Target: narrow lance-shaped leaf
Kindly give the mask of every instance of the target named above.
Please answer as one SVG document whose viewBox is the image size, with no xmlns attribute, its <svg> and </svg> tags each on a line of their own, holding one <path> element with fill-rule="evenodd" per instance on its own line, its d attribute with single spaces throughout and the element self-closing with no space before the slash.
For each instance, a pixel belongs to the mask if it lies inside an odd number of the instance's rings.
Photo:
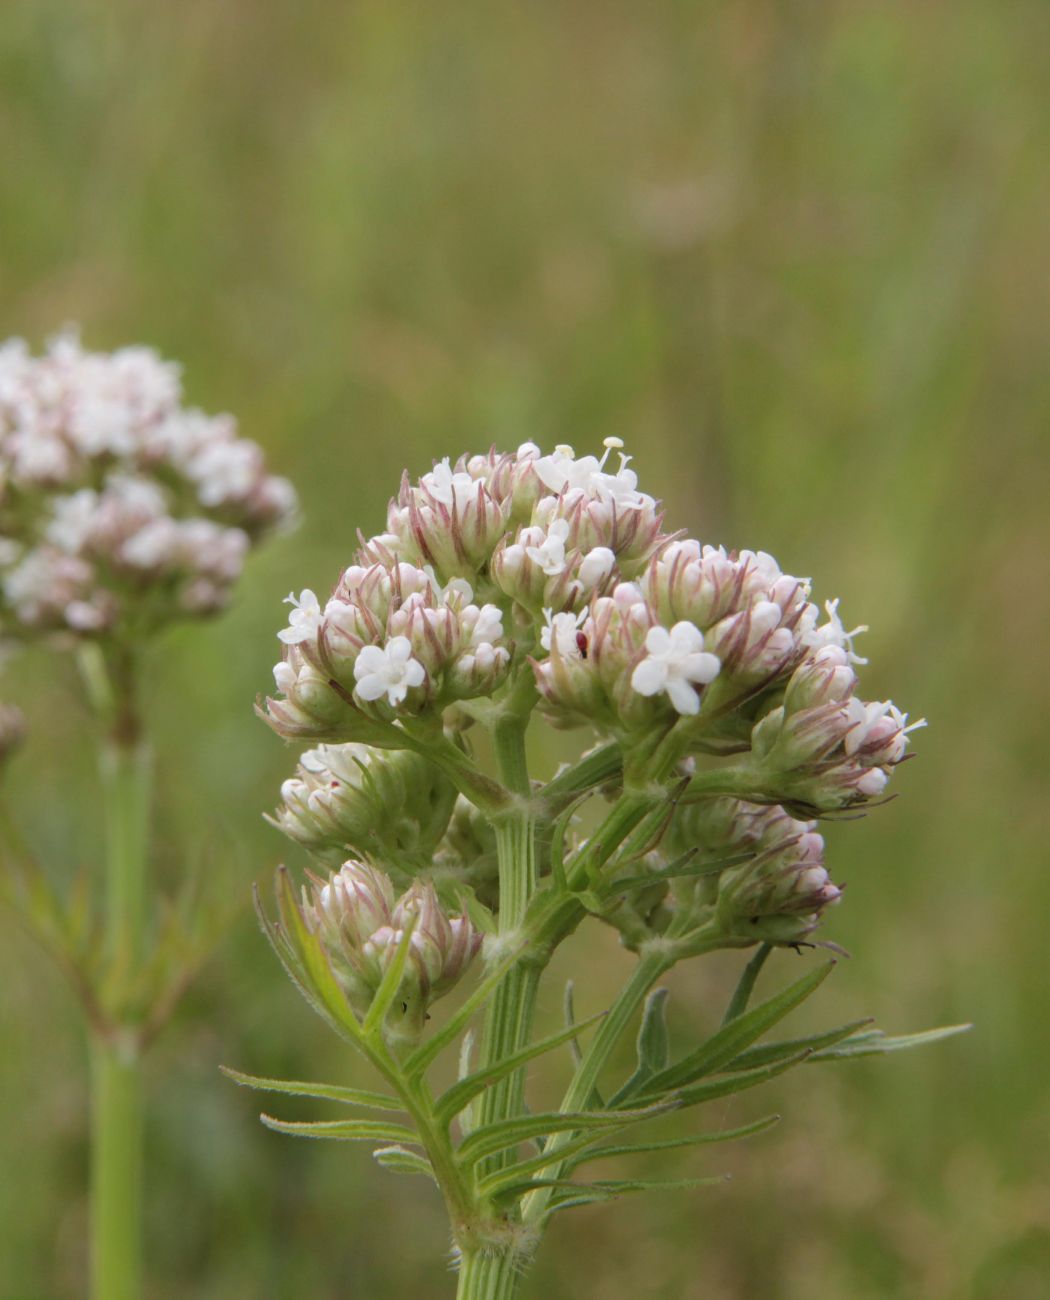
<svg viewBox="0 0 1050 1300">
<path fill-rule="evenodd" d="M 641 1091 L 643 1085 L 654 1075 L 666 1068 L 669 1057 L 669 1036 L 666 1021 L 666 1005 L 669 994 L 667 989 L 659 988 L 650 992 L 646 999 L 637 1041 L 637 1065 L 634 1072 L 610 1100 L 609 1105 L 614 1106 Z"/>
<path fill-rule="evenodd" d="M 563 1014 L 567 1029 L 576 1027 L 574 999 L 574 983 L 573 979 L 567 979 L 565 986 L 563 1000 Z M 578 1068 L 582 1061 L 582 1053 L 575 1035 L 568 1039 L 569 1051 L 574 1067 Z"/>
<path fill-rule="evenodd" d="M 649 1142 L 611 1146 L 592 1146 L 578 1158 L 567 1162 L 570 1169 L 596 1160 L 617 1157 L 624 1157 L 667 1150 L 717 1144 L 744 1139 L 767 1131 L 780 1121 L 780 1116 L 775 1114 L 746 1125 L 732 1129 Z"/>
<path fill-rule="evenodd" d="M 283 1121 L 264 1113 L 260 1117 L 263 1124 L 272 1130 L 286 1134 L 310 1138 L 349 1141 L 375 1141 L 387 1143 L 418 1145 L 421 1140 L 413 1130 L 405 1126 L 378 1121 L 362 1120 L 328 1121 Z"/>
<path fill-rule="evenodd" d="M 907 1035 L 890 1037 L 883 1035 L 880 1031 L 859 1035 L 811 1055 L 810 1061 L 821 1061 L 856 1058 L 864 1056 L 879 1055 L 925 1045 L 946 1039 L 968 1031 L 972 1028 L 971 1023 L 942 1027 Z"/>
<path fill-rule="evenodd" d="M 783 1040 L 751 1047 L 719 1068 L 725 1071 L 738 1071 L 751 1069 L 774 1063 L 808 1049 L 812 1053 L 835 1044 L 855 1034 L 858 1030 L 871 1023 L 870 1017 L 825 1031 L 793 1040 Z"/>
<path fill-rule="evenodd" d="M 716 1070 L 741 1052 L 813 993 L 828 975 L 835 964 L 832 960 L 812 971 L 766 1002 L 728 1022 L 700 1047 L 674 1065 L 652 1077 L 645 1086 L 646 1093 L 664 1092 L 680 1087 Z"/>
<path fill-rule="evenodd" d="M 385 972 L 366 1015 L 362 1028 L 363 1034 L 367 1037 L 372 1035 L 381 1027 L 401 985 L 411 948 L 412 935 L 418 920 L 418 912 L 410 916 L 406 923 L 393 960 Z"/>
<path fill-rule="evenodd" d="M 517 1117 L 482 1127 L 469 1136 L 460 1146 L 457 1154 L 463 1163 L 475 1163 L 506 1148 L 528 1140 L 548 1136 L 555 1133 L 625 1127 L 630 1124 L 644 1121 L 677 1108 L 677 1101 L 669 1099 L 640 1109 L 591 1112 L 553 1112 Z"/>
<path fill-rule="evenodd" d="M 373 1153 L 374 1159 L 382 1166 L 396 1173 L 422 1175 L 436 1181 L 432 1167 L 427 1157 L 398 1145 L 377 1148 Z"/>
<path fill-rule="evenodd" d="M 603 1011 L 588 1019 L 528 1046 L 468 1076 L 447 1090 L 436 1102 L 436 1116 L 440 1123 L 448 1123 L 462 1108 L 483 1091 L 514 1072 L 529 1061 L 566 1043 L 608 1013 Z"/>
<path fill-rule="evenodd" d="M 681 1089 L 672 1094 L 681 1108 L 702 1104 L 758 1086 L 804 1062 L 810 1055 L 808 1050 L 775 1065 L 732 1075 L 725 1075 Z"/>
<path fill-rule="evenodd" d="M 743 971 L 729 1003 L 723 1021 L 724 1026 L 745 1012 L 758 976 L 761 970 L 772 951 L 772 945 L 763 942 L 748 962 Z"/>
<path fill-rule="evenodd" d="M 257 1090 L 333 1101 L 349 1105 L 382 1110 L 401 1111 L 405 1109 L 403 1102 L 387 1094 L 323 1083 L 278 1080 L 250 1075 L 225 1066 L 219 1066 L 221 1072 L 238 1084 Z"/>
</svg>

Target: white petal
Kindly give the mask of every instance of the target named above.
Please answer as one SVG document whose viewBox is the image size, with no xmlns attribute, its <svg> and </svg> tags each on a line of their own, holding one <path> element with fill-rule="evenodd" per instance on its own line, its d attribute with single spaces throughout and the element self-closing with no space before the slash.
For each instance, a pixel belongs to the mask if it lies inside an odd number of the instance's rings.
<svg viewBox="0 0 1050 1300">
<path fill-rule="evenodd" d="M 357 679 L 356 692 L 364 701 L 375 701 L 386 693 L 387 685 L 383 678 L 377 674 L 363 674 Z M 355 663 L 355 676 L 357 676 L 356 671 L 357 666 Z"/>
<path fill-rule="evenodd" d="M 676 711 L 683 715 L 694 715 L 699 711 L 700 701 L 696 692 L 687 682 L 679 678 L 671 678 L 666 685 L 666 691 Z"/>
<path fill-rule="evenodd" d="M 666 666 L 658 660 L 650 659 L 645 659 L 635 667 L 631 679 L 632 689 L 644 696 L 653 696 L 664 690 L 667 683 L 667 675 Z"/>
<path fill-rule="evenodd" d="M 676 655 L 686 655 L 700 651 L 703 647 L 703 636 L 699 629 L 692 623 L 688 621 L 682 621 L 675 624 L 671 630 L 669 640 L 671 650 Z"/>
<path fill-rule="evenodd" d="M 705 684 L 713 681 L 720 671 L 720 661 L 715 655 L 705 652 L 689 654 L 682 662 L 680 668 L 681 676 L 691 682 Z"/>
<path fill-rule="evenodd" d="M 646 635 L 645 646 L 651 655 L 665 656 L 672 650 L 671 636 L 667 629 L 660 626 L 651 627 Z"/>
</svg>

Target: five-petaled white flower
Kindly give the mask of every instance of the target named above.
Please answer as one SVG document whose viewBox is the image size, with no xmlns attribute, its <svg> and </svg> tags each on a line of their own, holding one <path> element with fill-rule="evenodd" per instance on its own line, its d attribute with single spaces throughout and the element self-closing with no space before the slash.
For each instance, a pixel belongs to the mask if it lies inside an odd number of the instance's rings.
<svg viewBox="0 0 1050 1300">
<path fill-rule="evenodd" d="M 364 701 L 376 701 L 385 694 L 390 705 L 395 706 L 403 702 L 409 689 L 423 684 L 426 674 L 422 664 L 412 658 L 412 644 L 406 636 L 394 636 L 384 646 L 368 645 L 362 648 L 354 664 L 354 675 L 357 683 L 356 692 Z"/>
<path fill-rule="evenodd" d="M 565 570 L 566 544 L 570 529 L 569 521 L 564 519 L 555 519 L 550 523 L 543 541 L 539 546 L 526 546 L 526 556 L 548 576 L 557 576 Z"/>
<path fill-rule="evenodd" d="M 710 683 L 717 675 L 721 665 L 717 656 L 703 651 L 703 634 L 694 624 L 683 620 L 669 630 L 661 626 L 651 627 L 645 639 L 646 656 L 634 669 L 630 684 L 639 695 L 648 696 L 666 693 L 677 712 L 684 715 L 693 715 L 699 711 L 700 700 L 694 686 Z"/>
<path fill-rule="evenodd" d="M 540 639 L 541 647 L 549 652 L 555 647 L 562 658 L 582 658 L 577 635 L 588 616 L 588 610 L 583 610 L 576 614 L 566 612 L 556 614 L 550 609 L 544 609 L 545 626 L 541 630 Z"/>
<path fill-rule="evenodd" d="M 294 607 L 289 616 L 289 626 L 277 633 L 278 637 L 284 644 L 298 644 L 311 640 L 316 636 L 324 616 L 317 597 L 311 589 L 303 589 L 298 598 L 291 592 L 284 602 Z"/>
</svg>

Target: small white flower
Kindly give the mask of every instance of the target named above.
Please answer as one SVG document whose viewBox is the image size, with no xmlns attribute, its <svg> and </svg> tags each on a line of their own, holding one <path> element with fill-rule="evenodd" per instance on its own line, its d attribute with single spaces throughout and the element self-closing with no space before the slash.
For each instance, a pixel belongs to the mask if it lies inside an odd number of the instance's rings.
<svg viewBox="0 0 1050 1300">
<path fill-rule="evenodd" d="M 855 637 L 869 630 L 867 625 L 859 625 L 850 631 L 846 630 L 838 613 L 839 599 L 825 601 L 825 608 L 829 622 L 806 633 L 802 641 L 806 646 L 818 649 L 828 645 L 837 646 L 845 650 L 849 663 L 866 666 L 868 659 L 859 656 L 854 652 L 852 642 Z"/>
<path fill-rule="evenodd" d="M 717 676 L 720 666 L 719 658 L 703 651 L 703 634 L 691 623 L 684 621 L 674 625 L 670 631 L 660 626 L 652 627 L 645 638 L 646 656 L 635 668 L 631 680 L 632 689 L 644 696 L 654 696 L 662 692 L 667 694 L 676 711 L 686 716 L 699 712 L 700 700 L 694 686 L 707 684 Z"/>
<path fill-rule="evenodd" d="M 436 501 L 449 508 L 456 507 L 461 509 L 477 497 L 483 485 L 464 471 L 452 471 L 450 461 L 447 457 L 435 465 L 433 472 L 421 476 L 420 485 Z"/>
<path fill-rule="evenodd" d="M 375 701 L 385 695 L 393 707 L 404 701 L 409 689 L 423 684 L 426 674 L 422 664 L 411 657 L 413 646 L 406 636 L 394 636 L 383 646 L 369 645 L 362 648 L 354 664 L 354 675 L 357 683 L 356 692 L 365 701 Z"/>
<path fill-rule="evenodd" d="M 557 576 L 565 570 L 566 544 L 570 529 L 570 523 L 564 519 L 555 519 L 550 524 L 541 544 L 526 547 L 526 556 L 548 576 Z"/>
<path fill-rule="evenodd" d="M 581 653 L 578 643 L 577 635 L 588 615 L 586 609 L 577 614 L 567 613 L 553 614 L 552 609 L 544 609 L 545 626 L 541 630 L 540 640 L 542 648 L 550 652 L 554 646 L 562 658 L 581 658 Z"/>
<path fill-rule="evenodd" d="M 298 644 L 314 639 L 323 620 L 323 613 L 316 595 L 312 590 L 304 589 L 298 598 L 291 592 L 284 602 L 294 607 L 289 616 L 289 626 L 277 633 L 278 637 L 284 644 Z"/>
</svg>

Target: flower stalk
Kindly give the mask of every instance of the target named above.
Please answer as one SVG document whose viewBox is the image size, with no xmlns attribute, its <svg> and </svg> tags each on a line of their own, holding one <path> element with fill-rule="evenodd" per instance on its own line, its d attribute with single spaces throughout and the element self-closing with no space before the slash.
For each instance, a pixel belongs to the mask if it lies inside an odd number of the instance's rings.
<svg viewBox="0 0 1050 1300">
<path fill-rule="evenodd" d="M 137 1024 L 120 1022 L 92 1028 L 90 1041 L 92 1102 L 91 1154 L 91 1293 L 95 1300 L 138 1300 L 142 1293 L 143 1095 L 141 1048 Z M 147 851 L 152 758 L 133 705 L 133 677 L 130 671 L 122 681 L 113 682 L 118 707 L 110 733 L 102 742 L 100 766 L 103 786 L 106 848 L 105 871 L 105 940 L 110 959 L 133 982 L 143 956 L 147 911 Z"/>
</svg>

